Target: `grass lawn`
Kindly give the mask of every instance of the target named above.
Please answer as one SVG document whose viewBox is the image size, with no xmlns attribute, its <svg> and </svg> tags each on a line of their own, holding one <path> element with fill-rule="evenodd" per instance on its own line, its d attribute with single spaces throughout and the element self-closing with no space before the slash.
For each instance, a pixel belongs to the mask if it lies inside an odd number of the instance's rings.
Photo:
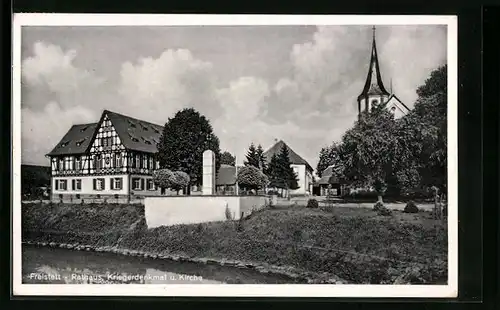
<svg viewBox="0 0 500 310">
<path fill-rule="evenodd" d="M 447 233 L 446 224 L 432 218 L 429 212 L 407 214 L 396 210 L 389 216 L 379 216 L 369 208 L 349 207 L 340 207 L 309 209 L 302 206 L 287 206 L 263 209 L 252 214 L 242 221 L 227 221 L 153 228 L 130 229 L 144 213 L 138 206 L 87 206 L 77 205 L 72 207 L 64 206 L 56 207 L 32 206 L 33 210 L 23 210 L 23 231 L 52 231 L 45 234 L 30 234 L 35 238 L 41 238 L 45 241 L 64 242 L 79 242 L 85 244 L 107 245 L 162 254 L 176 254 L 191 257 L 230 260 L 279 266 L 289 266 L 296 269 L 321 274 L 326 272 L 339 277 L 350 283 L 394 283 L 445 284 L 447 280 Z M 115 216 L 120 216 L 122 220 L 114 221 Z M 116 233 L 121 226 L 122 232 Z M 61 232 L 55 235 L 54 230 Z"/>
</svg>

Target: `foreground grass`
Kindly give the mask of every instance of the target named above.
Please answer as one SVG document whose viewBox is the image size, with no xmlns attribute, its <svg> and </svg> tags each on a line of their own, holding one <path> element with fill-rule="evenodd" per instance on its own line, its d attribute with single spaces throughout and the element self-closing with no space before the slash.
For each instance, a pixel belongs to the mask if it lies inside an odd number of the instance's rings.
<svg viewBox="0 0 500 310">
<path fill-rule="evenodd" d="M 144 228 L 144 212 L 141 206 L 59 206 L 25 205 L 23 209 L 23 238 L 57 242 L 89 244 L 100 246 L 113 246 L 157 253 L 171 253 L 192 257 L 201 257 L 263 263 L 278 266 L 288 266 L 317 273 L 331 273 L 352 283 L 446 283 L 447 273 L 447 235 L 445 227 L 439 222 L 432 219 L 429 213 L 407 214 L 395 211 L 391 217 L 381 217 L 371 210 L 363 208 L 333 208 L 307 209 L 301 206 L 260 210 L 241 222 L 230 221 L 165 227 L 150 229 Z"/>
</svg>

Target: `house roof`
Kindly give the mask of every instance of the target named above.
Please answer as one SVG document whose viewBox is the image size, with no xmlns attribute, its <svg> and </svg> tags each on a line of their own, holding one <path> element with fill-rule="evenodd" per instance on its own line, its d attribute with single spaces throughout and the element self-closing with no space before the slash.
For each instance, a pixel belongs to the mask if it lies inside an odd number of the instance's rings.
<svg viewBox="0 0 500 310">
<path fill-rule="evenodd" d="M 105 110 L 103 114 L 107 115 L 118 135 L 122 143 L 126 149 L 152 153 L 157 153 L 157 144 L 163 131 L 163 126 L 155 124 L 111 111 Z"/>
<path fill-rule="evenodd" d="M 104 110 L 98 123 L 74 125 L 69 130 L 56 146 L 47 156 L 63 155 L 82 154 L 88 151 L 90 145 L 97 133 L 98 127 L 106 114 L 116 131 L 122 143 L 126 149 L 152 153 L 157 153 L 157 144 L 163 131 L 162 126 L 111 111 Z"/>
<path fill-rule="evenodd" d="M 298 165 L 302 164 L 306 166 L 308 170 L 313 171 L 313 169 L 311 165 L 304 159 L 294 151 L 282 140 L 281 140 L 276 143 L 270 148 L 266 151 L 264 153 L 267 162 L 270 162 L 272 157 L 274 154 L 279 155 L 284 144 L 288 150 L 291 164 L 295 164 Z"/>
<path fill-rule="evenodd" d="M 316 183 L 317 184 L 322 185 L 326 185 L 330 184 L 339 183 L 339 181 L 338 177 L 334 172 L 334 165 L 330 165 L 323 171 L 322 176 Z"/>
<path fill-rule="evenodd" d="M 73 125 L 59 142 L 47 156 L 51 156 L 67 154 L 80 154 L 85 153 L 88 148 L 96 130 L 98 123 L 92 123 L 88 124 L 83 124 Z"/>
<path fill-rule="evenodd" d="M 236 184 L 236 167 L 234 166 L 222 164 L 219 169 L 216 180 L 216 185 L 232 185 Z"/>
</svg>

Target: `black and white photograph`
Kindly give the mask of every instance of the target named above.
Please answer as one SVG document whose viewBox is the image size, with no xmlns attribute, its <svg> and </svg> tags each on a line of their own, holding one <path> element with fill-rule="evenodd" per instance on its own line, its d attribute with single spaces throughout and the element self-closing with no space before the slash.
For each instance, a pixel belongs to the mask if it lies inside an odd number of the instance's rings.
<svg viewBox="0 0 500 310">
<path fill-rule="evenodd" d="M 15 14 L 13 38 L 13 229 L 12 234 L 14 295 L 187 296 L 324 297 L 457 297 L 458 274 L 457 201 L 457 16 L 297 15 L 153 15 Z"/>
</svg>

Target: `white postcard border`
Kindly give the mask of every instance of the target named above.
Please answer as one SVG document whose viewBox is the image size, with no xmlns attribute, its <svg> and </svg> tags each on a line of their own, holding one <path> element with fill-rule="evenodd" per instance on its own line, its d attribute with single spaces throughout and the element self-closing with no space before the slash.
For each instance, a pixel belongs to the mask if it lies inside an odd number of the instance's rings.
<svg viewBox="0 0 500 310">
<path fill-rule="evenodd" d="M 13 164 L 12 249 L 13 295 L 103 296 L 209 296 L 232 297 L 418 297 L 457 297 L 458 291 L 458 128 L 458 76 L 457 41 L 458 37 L 456 16 L 418 15 L 247 15 L 153 14 L 31 14 L 20 13 L 13 16 L 13 77 L 12 128 L 13 132 L 12 159 Z M 21 254 L 21 182 L 20 178 L 21 152 L 21 26 L 126 26 L 219 25 L 437 25 L 447 25 L 448 81 L 448 207 L 448 285 L 348 285 L 296 284 L 278 285 L 266 284 L 260 285 L 230 284 L 174 284 L 162 285 L 144 284 L 80 285 L 22 284 Z"/>
</svg>

